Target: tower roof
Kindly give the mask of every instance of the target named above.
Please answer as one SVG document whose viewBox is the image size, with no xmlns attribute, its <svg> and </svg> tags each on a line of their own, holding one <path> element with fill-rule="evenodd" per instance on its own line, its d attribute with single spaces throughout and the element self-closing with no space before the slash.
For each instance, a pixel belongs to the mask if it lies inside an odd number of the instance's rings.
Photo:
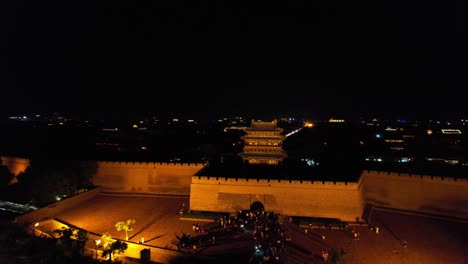
<svg viewBox="0 0 468 264">
<path fill-rule="evenodd" d="M 283 130 L 282 128 L 278 127 L 278 123 L 276 119 L 274 120 L 269 122 L 265 121 L 258 121 L 252 120 L 251 122 L 251 126 L 246 128 L 246 132 L 249 131 L 269 131 L 282 132 Z"/>
</svg>

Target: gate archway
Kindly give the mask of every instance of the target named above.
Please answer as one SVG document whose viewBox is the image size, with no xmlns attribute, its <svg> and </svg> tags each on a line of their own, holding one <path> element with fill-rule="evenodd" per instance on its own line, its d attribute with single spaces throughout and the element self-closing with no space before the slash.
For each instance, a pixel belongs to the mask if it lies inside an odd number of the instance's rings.
<svg viewBox="0 0 468 264">
<path fill-rule="evenodd" d="M 250 206 L 250 210 L 253 211 L 259 211 L 264 210 L 264 206 L 261 202 L 257 201 L 253 202 Z"/>
</svg>

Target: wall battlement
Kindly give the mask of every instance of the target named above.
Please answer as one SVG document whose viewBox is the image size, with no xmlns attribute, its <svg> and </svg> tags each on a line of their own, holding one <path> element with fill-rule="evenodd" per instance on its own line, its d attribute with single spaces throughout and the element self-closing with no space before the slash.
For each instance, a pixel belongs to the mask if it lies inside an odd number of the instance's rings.
<svg viewBox="0 0 468 264">
<path fill-rule="evenodd" d="M 267 209 L 291 215 L 338 218 L 348 221 L 352 221 L 362 216 L 365 204 L 369 204 L 424 213 L 435 214 L 468 219 L 468 209 L 462 205 L 468 204 L 468 178 L 459 178 L 387 171 L 363 170 L 357 182 L 297 180 L 284 179 L 236 178 L 208 176 L 198 175 L 207 163 L 134 162 L 122 161 L 83 161 L 82 170 L 91 177 L 93 184 L 101 186 L 103 191 L 112 192 L 167 194 L 190 196 L 190 210 L 230 212 L 242 209 L 248 209 L 254 200 L 261 202 Z M 30 165 L 30 159 L 0 156 L 2 162 L 14 175 L 23 171 Z"/>
<path fill-rule="evenodd" d="M 272 180 L 268 179 L 256 179 L 234 178 L 219 177 L 199 176 L 192 176 L 192 184 L 225 185 L 237 185 L 241 186 L 244 185 L 251 186 L 274 187 L 297 188 L 314 188 L 337 189 L 345 189 L 356 190 L 360 184 L 356 182 L 346 182 L 324 181 L 307 181 L 280 179 L 276 179 Z"/>
<path fill-rule="evenodd" d="M 468 178 L 457 178 L 441 176 L 426 175 L 420 174 L 404 173 L 385 171 L 380 171 L 366 170 L 361 174 L 361 178 L 364 177 L 380 176 L 381 177 L 398 177 L 402 180 L 408 180 L 417 181 L 419 180 L 423 182 L 437 183 L 446 184 L 461 184 L 463 185 L 468 184 Z"/>
<path fill-rule="evenodd" d="M 242 209 L 248 209 L 252 202 L 257 201 L 261 202 L 267 209 L 293 215 L 332 218 L 337 218 L 347 221 L 353 221 L 363 216 L 365 204 L 369 204 L 425 213 L 444 215 L 452 217 L 468 218 L 468 210 L 459 205 L 468 203 L 468 180 L 450 177 L 367 170 L 362 172 L 357 182 L 311 181 L 267 179 L 255 179 L 197 176 L 192 177 L 190 197 L 190 209 L 195 210 L 218 211 L 227 212 Z"/>
<path fill-rule="evenodd" d="M 182 163 L 160 162 L 142 162 L 122 161 L 84 161 L 83 164 L 90 164 L 97 163 L 101 166 L 132 166 L 171 166 L 178 167 L 176 166 L 191 167 L 197 167 L 206 165 L 206 163 Z"/>
<path fill-rule="evenodd" d="M 149 162 L 130 162 L 94 161 L 89 162 L 83 162 L 82 167 L 83 171 L 89 175 L 93 184 L 99 186 L 103 186 L 103 191 L 112 192 L 139 193 L 147 193 L 176 195 L 189 195 L 190 191 L 191 177 L 198 171 L 203 168 L 206 164 L 202 163 L 171 163 Z"/>
<path fill-rule="evenodd" d="M 363 197 L 366 203 L 381 206 L 404 210 L 459 218 L 468 219 L 468 208 L 463 205 L 468 204 L 468 179 L 457 178 L 404 173 L 373 171 L 364 171 L 361 176 Z"/>
</svg>

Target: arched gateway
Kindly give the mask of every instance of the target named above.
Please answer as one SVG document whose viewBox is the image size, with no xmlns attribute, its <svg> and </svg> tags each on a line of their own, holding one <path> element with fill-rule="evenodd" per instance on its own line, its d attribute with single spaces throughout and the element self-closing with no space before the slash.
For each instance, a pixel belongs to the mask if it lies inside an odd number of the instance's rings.
<svg viewBox="0 0 468 264">
<path fill-rule="evenodd" d="M 250 206 L 250 210 L 253 211 L 259 211 L 264 210 L 264 206 L 261 202 L 257 201 L 253 202 Z"/>
</svg>

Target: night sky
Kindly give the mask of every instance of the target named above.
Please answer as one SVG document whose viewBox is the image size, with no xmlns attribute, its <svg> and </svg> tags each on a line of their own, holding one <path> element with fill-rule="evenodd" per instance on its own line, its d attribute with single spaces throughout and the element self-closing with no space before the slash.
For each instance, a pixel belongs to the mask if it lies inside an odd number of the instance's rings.
<svg viewBox="0 0 468 264">
<path fill-rule="evenodd" d="M 333 1 L 287 1 L 277 4 L 270 1 L 255 1 L 255 5 L 248 3 L 217 1 L 210 2 L 188 1 L 148 1 L 144 3 L 116 1 L 5 1 L 0 8 L 2 40 L 0 44 L 0 83 L 1 87 L 0 112 L 5 115 L 23 112 L 50 111 L 90 114 L 99 113 L 120 114 L 125 113 L 140 114 L 165 113 L 211 115 L 241 115 L 296 114 L 313 117 L 370 114 L 404 117 L 435 117 L 466 118 L 468 113 L 463 92 L 467 87 L 467 33 L 464 1 L 372 1 L 340 3 Z"/>
</svg>

